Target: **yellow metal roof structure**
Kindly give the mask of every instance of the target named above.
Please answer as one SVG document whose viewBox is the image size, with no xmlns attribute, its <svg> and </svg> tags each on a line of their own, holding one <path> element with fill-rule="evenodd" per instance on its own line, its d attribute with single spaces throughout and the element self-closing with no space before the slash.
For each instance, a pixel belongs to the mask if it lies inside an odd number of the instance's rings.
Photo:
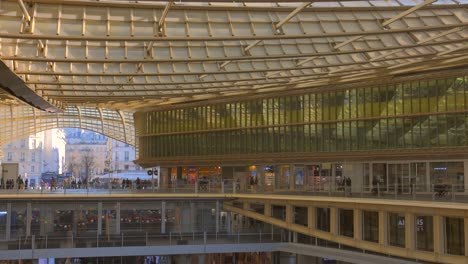
<svg viewBox="0 0 468 264">
<path fill-rule="evenodd" d="M 0 80 L 0 103 L 10 107 L 28 107 L 24 103 L 51 112 L 51 116 L 81 115 L 76 109 L 95 109 L 94 118 L 98 120 L 108 111 L 129 117 L 127 125 L 133 126 L 132 113 L 141 110 L 215 100 L 240 100 L 249 96 L 270 95 L 294 90 L 323 88 L 359 82 L 385 82 L 401 76 L 409 77 L 423 73 L 449 74 L 455 71 L 468 73 L 468 0 L 458 0 L 315 1 L 309 2 L 255 0 L 238 2 L 228 1 L 139 1 L 107 0 L 96 1 L 46 0 L 0 0 Z M 128 131 L 126 137 L 122 132 L 112 137 L 125 138 L 134 132 L 125 130 L 123 122 L 120 131 Z M 0 130 L 5 130 L 5 124 L 0 124 Z M 8 140 L 3 132 L 1 140 Z"/>
</svg>

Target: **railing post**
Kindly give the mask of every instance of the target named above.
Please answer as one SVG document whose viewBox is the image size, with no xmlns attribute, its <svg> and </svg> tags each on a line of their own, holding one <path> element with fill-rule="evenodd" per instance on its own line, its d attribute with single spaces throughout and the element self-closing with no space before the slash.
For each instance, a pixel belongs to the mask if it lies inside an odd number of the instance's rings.
<svg viewBox="0 0 468 264">
<path fill-rule="evenodd" d="M 328 195 L 331 196 L 331 191 L 332 185 L 331 187 L 331 182 L 329 179 L 328 184 L 328 188 L 329 186 L 328 191 Z"/>
<path fill-rule="evenodd" d="M 204 232 L 204 244 L 208 243 L 207 242 L 207 234 L 205 230 Z"/>
<path fill-rule="evenodd" d="M 195 184 L 195 193 L 198 193 L 198 181 L 196 181 Z"/>
<path fill-rule="evenodd" d="M 416 187 L 414 183 L 412 185 L 412 199 L 415 200 L 416 198 Z"/>
<path fill-rule="evenodd" d="M 381 183 L 377 182 L 377 193 L 379 199 L 380 197 L 380 184 Z"/>
<path fill-rule="evenodd" d="M 239 245 L 240 241 L 240 234 L 238 230 L 237 242 Z"/>
<path fill-rule="evenodd" d="M 124 245 L 124 235 L 122 231 L 121 236 L 121 247 L 125 246 Z"/>
<path fill-rule="evenodd" d="M 172 232 L 170 230 L 170 245 L 172 245 Z"/>
<path fill-rule="evenodd" d="M 148 232 L 146 232 L 146 246 L 148 246 Z"/>
<path fill-rule="evenodd" d="M 46 235 L 45 238 L 45 247 L 47 250 L 48 246 L 48 235 Z"/>
<path fill-rule="evenodd" d="M 361 185 L 360 189 L 361 187 L 360 193 L 360 197 L 363 198 L 364 187 L 362 183 Z"/>
<path fill-rule="evenodd" d="M 394 194 L 396 200 L 397 198 L 398 190 L 398 186 L 396 181 L 394 184 Z"/>
<path fill-rule="evenodd" d="M 260 243 L 262 243 L 262 233 L 260 229 Z"/>
<path fill-rule="evenodd" d="M 221 184 L 221 192 L 224 193 L 225 192 L 224 187 L 225 189 L 224 182 L 222 179 Z"/>
</svg>

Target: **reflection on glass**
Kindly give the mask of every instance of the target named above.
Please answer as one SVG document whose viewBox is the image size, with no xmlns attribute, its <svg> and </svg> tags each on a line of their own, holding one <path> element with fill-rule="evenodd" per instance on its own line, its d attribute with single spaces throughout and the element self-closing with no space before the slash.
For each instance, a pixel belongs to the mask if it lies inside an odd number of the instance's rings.
<svg viewBox="0 0 468 264">
<path fill-rule="evenodd" d="M 459 255 L 465 255 L 464 226 L 464 219 L 462 218 L 450 217 L 446 217 L 445 220 L 446 247 L 446 251 L 448 254 Z"/>
<path fill-rule="evenodd" d="M 364 211 L 362 212 L 363 220 L 363 240 L 364 240 L 377 243 L 379 242 L 379 229 L 378 212 L 372 211 Z"/>
<path fill-rule="evenodd" d="M 416 225 L 415 223 L 416 233 L 416 248 L 419 250 L 429 251 L 433 251 L 433 217 L 431 216 L 424 216 L 420 215 L 415 217 Z"/>
<path fill-rule="evenodd" d="M 330 208 L 316 208 L 316 228 L 323 231 L 330 232 Z"/>
<path fill-rule="evenodd" d="M 353 210 L 351 209 L 339 209 L 339 234 L 343 236 L 353 237 L 354 235 L 354 225 Z"/>
<path fill-rule="evenodd" d="M 396 213 L 388 213 L 388 224 L 389 240 L 389 244 L 393 246 L 404 247 L 405 247 L 405 218 L 404 214 Z"/>
</svg>

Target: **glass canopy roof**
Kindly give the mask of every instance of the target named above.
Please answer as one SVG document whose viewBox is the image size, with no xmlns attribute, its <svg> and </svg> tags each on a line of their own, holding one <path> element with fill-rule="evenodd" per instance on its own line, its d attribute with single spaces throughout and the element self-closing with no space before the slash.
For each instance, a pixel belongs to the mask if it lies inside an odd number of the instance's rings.
<svg viewBox="0 0 468 264">
<path fill-rule="evenodd" d="M 2 0 L 0 4 L 0 59 L 14 75 L 18 76 L 27 89 L 20 92 L 13 84 L 2 84 L 4 90 L 0 94 L 0 104 L 35 104 L 31 97 L 39 97 L 60 111 L 72 107 L 119 110 L 127 113 L 174 106 L 179 107 L 192 102 L 223 100 L 241 100 L 251 96 L 273 95 L 293 90 L 312 89 L 325 89 L 365 82 L 390 82 L 403 75 L 407 78 L 422 73 L 449 73 L 454 70 L 467 72 L 468 52 L 468 0 L 333 1 L 321 0 L 312 2 L 274 1 L 215 1 L 211 2 L 187 1 L 49 1 L 45 0 L 17 1 Z"/>
</svg>

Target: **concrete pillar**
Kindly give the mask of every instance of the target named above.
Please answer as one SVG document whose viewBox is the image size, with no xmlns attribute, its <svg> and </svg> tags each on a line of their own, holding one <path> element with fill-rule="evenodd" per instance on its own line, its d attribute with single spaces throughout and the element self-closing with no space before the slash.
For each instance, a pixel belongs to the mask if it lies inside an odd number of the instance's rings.
<svg viewBox="0 0 468 264">
<path fill-rule="evenodd" d="M 354 225 L 353 229 L 354 239 L 357 240 L 362 240 L 362 227 L 363 225 L 362 220 L 363 222 L 362 214 L 362 210 L 358 209 L 354 209 L 353 212 L 353 225 Z"/>
<path fill-rule="evenodd" d="M 163 201 L 161 203 L 161 233 L 164 234 L 166 233 L 166 203 L 167 202 Z"/>
<path fill-rule="evenodd" d="M 28 236 L 28 238 L 31 234 L 31 230 L 32 212 L 32 208 L 31 203 L 27 203 L 26 218 L 26 236 Z"/>
<path fill-rule="evenodd" d="M 388 222 L 387 212 L 385 211 L 380 210 L 378 213 L 379 227 L 379 244 L 383 246 L 385 246 L 388 244 L 387 233 L 387 220 Z"/>
<path fill-rule="evenodd" d="M 334 235 L 338 235 L 339 229 L 338 221 L 339 223 L 339 209 L 335 207 L 331 207 L 333 208 L 330 208 L 330 233 Z"/>
<path fill-rule="evenodd" d="M 97 218 L 98 222 L 97 229 L 97 234 L 100 235 L 102 234 L 102 202 L 98 202 L 98 209 L 97 207 L 98 213 L 98 220 Z"/>
<path fill-rule="evenodd" d="M 415 216 L 413 213 L 407 212 L 405 214 L 405 248 L 410 250 L 414 250 L 415 248 L 415 241 L 416 236 L 415 227 Z"/>
<path fill-rule="evenodd" d="M 12 217 L 11 203 L 7 203 L 7 209 L 6 226 L 6 240 L 10 240 L 11 236 L 11 215 Z"/>
<path fill-rule="evenodd" d="M 438 215 L 434 215 L 433 218 L 433 230 L 434 252 L 437 258 L 438 255 L 444 254 L 445 250 L 445 238 L 444 233 L 445 235 L 444 224 L 444 219 L 442 216 Z"/>
<path fill-rule="evenodd" d="M 315 230 L 316 228 L 316 208 L 312 206 L 308 206 L 308 215 L 307 220 L 308 228 L 311 229 Z"/>
<path fill-rule="evenodd" d="M 285 207 L 285 211 L 286 211 L 285 215 L 285 219 L 284 221 L 288 224 L 294 223 L 293 222 L 293 206 L 289 204 L 288 203 Z"/>
<path fill-rule="evenodd" d="M 115 209 L 116 211 L 116 221 L 115 226 L 116 224 L 116 228 L 115 230 L 116 234 L 120 234 L 121 220 L 121 207 L 120 202 L 117 202 L 116 205 Z"/>
</svg>

